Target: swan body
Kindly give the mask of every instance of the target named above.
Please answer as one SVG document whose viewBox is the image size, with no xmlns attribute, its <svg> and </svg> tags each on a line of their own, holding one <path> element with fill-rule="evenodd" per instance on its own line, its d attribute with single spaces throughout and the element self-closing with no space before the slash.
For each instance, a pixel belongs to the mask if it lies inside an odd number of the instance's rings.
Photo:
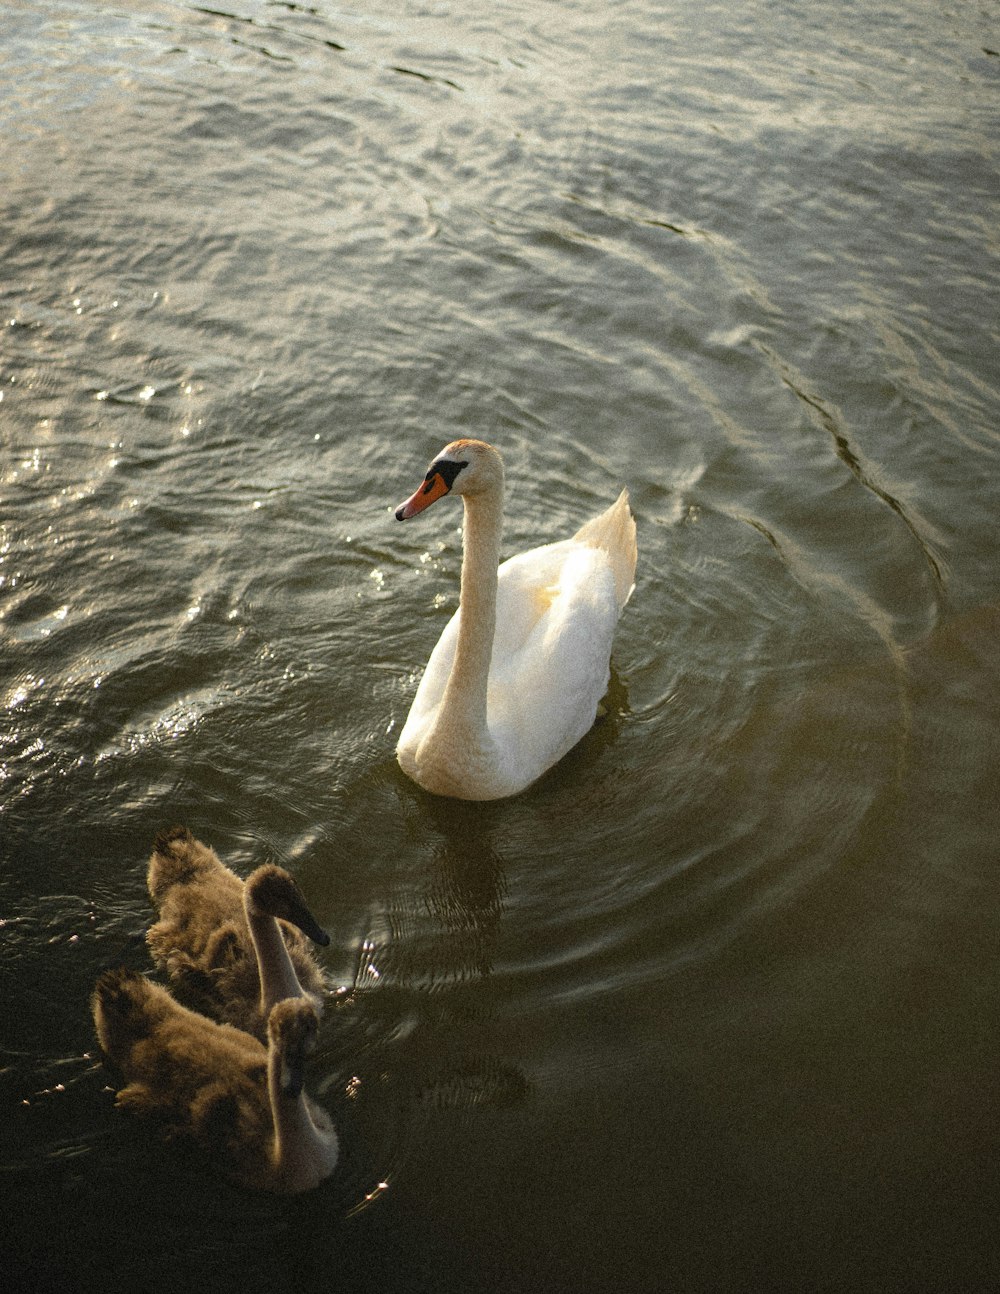
<svg viewBox="0 0 1000 1294">
<path fill-rule="evenodd" d="M 460 604 L 432 652 L 397 744 L 397 759 L 404 772 L 429 792 L 471 800 L 489 800 L 513 795 L 526 788 L 573 747 L 592 726 L 609 681 L 609 656 L 616 625 L 633 588 L 637 553 L 635 522 L 624 489 L 614 504 L 570 538 L 521 553 L 498 566 L 502 524 L 503 468 L 498 451 L 482 441 L 460 440 L 446 446 L 431 465 L 420 488 L 395 512 L 398 520 L 407 520 L 447 493 L 462 494 L 464 505 L 464 543 Z"/>
<path fill-rule="evenodd" d="M 116 1096 L 116 1105 L 158 1122 L 166 1139 L 192 1143 L 208 1154 L 230 1180 L 252 1188 L 291 1193 L 313 1189 L 336 1168 L 339 1141 L 329 1117 L 303 1094 L 304 1059 L 314 1047 L 318 1021 L 314 1007 L 304 998 L 287 999 L 273 1006 L 268 1021 L 268 1046 L 230 1025 L 216 1023 L 176 1002 L 165 988 L 123 968 L 102 973 L 90 1001 L 100 1047 L 128 1081 Z"/>
<path fill-rule="evenodd" d="M 325 947 L 330 937 L 317 925 L 291 875 L 271 863 L 255 870 L 245 883 L 184 826 L 158 834 L 150 860 L 147 882 L 161 919 L 147 931 L 147 942 L 154 961 L 168 976 L 180 999 L 215 1020 L 234 1025 L 266 1041 L 268 1016 L 275 1002 L 305 994 L 320 1011 L 325 987 L 322 972 L 312 956 L 306 936 Z"/>
</svg>

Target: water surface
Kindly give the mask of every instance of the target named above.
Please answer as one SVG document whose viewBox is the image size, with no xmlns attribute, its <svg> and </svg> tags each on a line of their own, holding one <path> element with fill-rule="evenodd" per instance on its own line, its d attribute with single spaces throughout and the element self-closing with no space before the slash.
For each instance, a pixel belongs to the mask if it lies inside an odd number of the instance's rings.
<svg viewBox="0 0 1000 1294">
<path fill-rule="evenodd" d="M 391 1291 L 988 1289 L 997 1283 L 996 993 L 1000 640 L 998 366 L 998 45 L 988 6 L 687 3 L 338 6 L 266 2 L 103 7 L 78 0 L 13 0 L 0 44 L 0 874 L 4 1239 L 15 1281 L 107 1290 L 352 1288 Z M 145 969 L 145 863 L 156 830 L 181 820 L 243 872 L 272 857 L 292 869 L 333 940 L 323 959 L 335 992 L 308 1085 L 341 1127 L 345 1162 L 326 1187 L 294 1202 L 245 1194 L 162 1148 L 114 1110 L 86 1005 L 99 970 L 121 962 Z M 523 797 L 482 807 L 432 798 L 402 777 L 392 752 L 423 664 L 457 599 L 461 517 L 447 502 L 403 528 L 391 516 L 440 446 L 462 433 L 493 440 L 508 465 L 505 554 L 568 534 L 628 485 L 639 526 L 638 586 L 617 633 L 605 715 L 579 747 Z"/>
</svg>

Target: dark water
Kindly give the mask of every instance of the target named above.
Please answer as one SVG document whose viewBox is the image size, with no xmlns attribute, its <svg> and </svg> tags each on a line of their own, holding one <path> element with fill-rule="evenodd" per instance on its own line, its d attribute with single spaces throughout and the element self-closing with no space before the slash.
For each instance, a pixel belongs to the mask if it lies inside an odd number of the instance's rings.
<svg viewBox="0 0 1000 1294">
<path fill-rule="evenodd" d="M 995 4 L 712 3 L 316 4 L 121 5 L 9 0 L 0 19 L 0 887 L 2 1232 L 6 1289 L 504 1291 L 981 1290 L 1000 1284 L 997 990 L 1000 730 L 1000 362 L 1000 42 Z M 326 1016 L 309 1086 L 340 1126 L 345 1161 L 325 1188 L 293 1202 L 239 1192 L 159 1146 L 115 1110 L 91 1031 L 87 995 L 104 965 L 145 966 L 145 861 L 156 829 L 184 821 L 241 870 L 273 856 L 292 869 L 334 941 L 323 957 L 338 999 Z M 619 628 L 606 718 L 524 797 L 482 807 L 432 799 L 400 775 L 392 751 L 420 671 L 458 592 L 459 514 L 446 505 L 403 528 L 390 517 L 436 450 L 459 433 L 493 439 L 508 462 L 507 553 L 568 534 L 628 484 L 639 523 L 638 587 Z"/>
</svg>

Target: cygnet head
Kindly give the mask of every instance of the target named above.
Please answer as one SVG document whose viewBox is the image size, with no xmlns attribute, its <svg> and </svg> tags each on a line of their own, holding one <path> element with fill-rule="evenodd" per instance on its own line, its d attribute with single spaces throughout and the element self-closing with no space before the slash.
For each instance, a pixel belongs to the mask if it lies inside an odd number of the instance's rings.
<svg viewBox="0 0 1000 1294">
<path fill-rule="evenodd" d="M 285 999 L 275 1004 L 268 1018 L 269 1042 L 281 1057 L 281 1072 L 280 1083 L 282 1094 L 295 1098 L 302 1092 L 306 1057 L 315 1049 L 318 1027 L 318 1018 L 316 1010 L 308 1000 L 302 997 Z"/>
<path fill-rule="evenodd" d="M 267 864 L 255 870 L 247 880 L 245 890 L 245 901 L 248 914 L 275 917 L 291 922 L 316 943 L 324 947 L 329 945 L 330 937 L 319 925 L 309 909 L 297 884 L 288 872 L 274 864 Z"/>
<path fill-rule="evenodd" d="M 396 520 L 406 520 L 424 510 L 438 499 L 449 493 L 471 496 L 491 491 L 503 491 L 503 466 L 499 452 L 486 442 L 472 439 L 461 439 L 448 444 L 434 459 L 417 491 L 395 510 Z"/>
</svg>

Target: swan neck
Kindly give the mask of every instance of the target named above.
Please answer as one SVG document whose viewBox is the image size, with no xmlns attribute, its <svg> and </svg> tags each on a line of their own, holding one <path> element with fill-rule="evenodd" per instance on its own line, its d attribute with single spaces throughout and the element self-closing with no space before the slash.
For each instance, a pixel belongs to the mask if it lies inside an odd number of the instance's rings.
<svg viewBox="0 0 1000 1294">
<path fill-rule="evenodd" d="M 460 595 L 460 621 L 454 661 L 446 690 L 444 701 L 454 718 L 463 719 L 477 730 L 486 731 L 487 688 L 496 620 L 498 568 L 502 528 L 502 488 L 498 486 L 493 490 L 464 498 L 464 537 Z"/>
<path fill-rule="evenodd" d="M 256 952 L 261 991 L 260 1008 L 265 1020 L 274 1004 L 286 998 L 302 996 L 302 990 L 289 955 L 276 918 L 247 910 L 246 914 L 251 936 Z"/>
<path fill-rule="evenodd" d="M 269 1049 L 268 1074 L 268 1088 L 274 1128 L 274 1137 L 272 1157 L 274 1171 L 284 1180 L 295 1183 L 301 1175 L 310 1173 L 314 1159 L 323 1154 L 325 1143 L 311 1118 L 304 1090 L 294 1097 L 284 1094 L 281 1087 L 281 1075 L 283 1063 L 281 1048 L 272 1042 Z"/>
</svg>

